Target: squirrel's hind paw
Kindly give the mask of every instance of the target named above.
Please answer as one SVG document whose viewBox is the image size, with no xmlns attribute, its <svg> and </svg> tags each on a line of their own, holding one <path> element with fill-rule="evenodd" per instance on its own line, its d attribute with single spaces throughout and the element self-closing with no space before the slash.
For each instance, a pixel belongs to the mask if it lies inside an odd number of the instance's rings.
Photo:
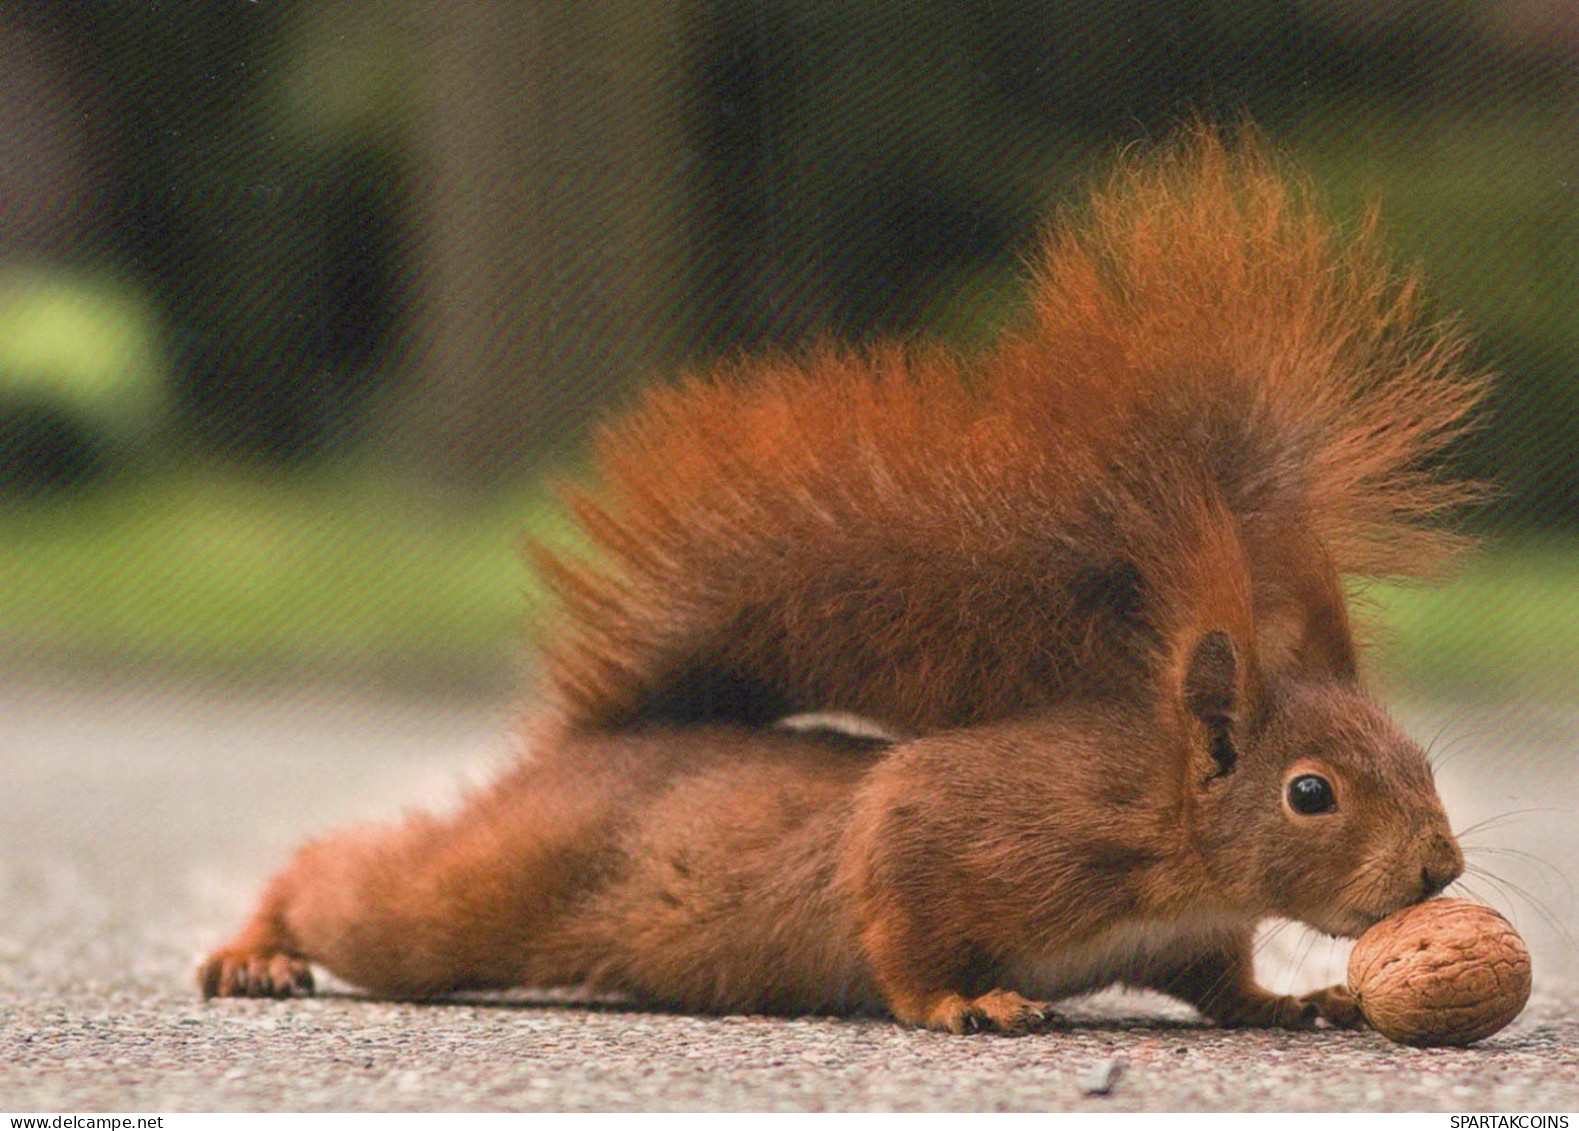
<svg viewBox="0 0 1579 1131">
<path fill-rule="evenodd" d="M 281 998 L 311 995 L 315 988 L 309 963 L 285 953 L 258 953 L 227 948 L 212 955 L 197 969 L 197 981 L 205 999 L 216 997 L 264 997 Z"/>
</svg>

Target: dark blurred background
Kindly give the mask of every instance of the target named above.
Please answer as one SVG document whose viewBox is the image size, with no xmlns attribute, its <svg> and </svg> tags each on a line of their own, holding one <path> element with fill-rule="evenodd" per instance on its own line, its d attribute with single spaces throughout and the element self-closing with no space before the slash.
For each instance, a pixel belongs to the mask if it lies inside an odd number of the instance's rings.
<svg viewBox="0 0 1579 1131">
<path fill-rule="evenodd" d="M 1579 646 L 1579 207 L 1579 6 L 1564 0 L 851 0 L 584 0 L 559 4 L 400 0 L 180 4 L 137 0 L 15 0 L 0 11 L 0 593 L 0 661 L 65 670 L 92 667 L 291 678 L 331 673 L 471 686 L 505 669 L 532 593 L 513 555 L 521 531 L 553 538 L 559 522 L 537 486 L 545 469 L 574 469 L 591 420 L 635 385 L 736 350 L 795 345 L 817 335 L 941 337 L 969 349 L 1016 315 L 1020 258 L 1050 205 L 1072 198 L 1121 144 L 1167 134 L 1189 117 L 1252 118 L 1314 175 L 1340 218 L 1377 201 L 1401 260 L 1425 266 L 1444 316 L 1460 310 L 1500 378 L 1487 423 L 1457 458 L 1501 493 L 1478 523 L 1492 547 L 1447 596 L 1384 588 L 1375 595 L 1395 619 L 1394 669 L 1427 690 L 1568 694 Z"/>
</svg>

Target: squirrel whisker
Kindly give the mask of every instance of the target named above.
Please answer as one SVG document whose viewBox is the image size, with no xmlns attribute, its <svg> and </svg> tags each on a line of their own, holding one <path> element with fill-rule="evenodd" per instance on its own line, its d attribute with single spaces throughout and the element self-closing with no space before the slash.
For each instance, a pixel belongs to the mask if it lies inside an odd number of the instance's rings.
<svg viewBox="0 0 1579 1131">
<path fill-rule="evenodd" d="M 1564 921 L 1554 913 L 1546 903 L 1523 886 L 1477 866 L 1466 869 L 1466 874 L 1490 884 L 1508 900 L 1508 919 L 1513 920 L 1512 903 L 1514 896 L 1525 904 L 1555 933 L 1559 935 L 1568 949 L 1579 950 L 1579 943 Z"/>
</svg>

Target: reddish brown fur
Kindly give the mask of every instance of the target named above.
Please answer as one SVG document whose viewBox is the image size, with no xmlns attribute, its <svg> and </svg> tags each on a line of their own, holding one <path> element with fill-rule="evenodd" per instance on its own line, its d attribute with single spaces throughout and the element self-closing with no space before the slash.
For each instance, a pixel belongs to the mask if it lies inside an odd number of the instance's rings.
<svg viewBox="0 0 1579 1131">
<path fill-rule="evenodd" d="M 1355 1023 L 1353 1004 L 1336 988 L 1296 1001 L 1257 988 L 1248 959 L 1253 925 L 1267 915 L 1291 916 L 1349 935 L 1451 880 L 1463 865 L 1419 753 L 1356 691 L 1333 681 L 1276 681 L 1246 701 L 1247 676 L 1229 646 L 1226 663 L 1202 665 L 1198 646 L 1174 697 L 1148 704 L 1067 707 L 1041 718 L 987 725 L 895 746 L 829 735 L 733 727 L 656 727 L 607 736 L 545 735 L 536 756 L 446 820 L 420 816 L 386 828 L 354 828 L 306 846 L 271 887 L 253 923 L 201 968 L 200 981 L 208 995 L 284 995 L 310 989 L 309 962 L 380 994 L 412 997 L 509 986 L 584 986 L 697 1011 L 831 1012 L 885 1009 L 904 1022 L 957 1031 L 978 1027 L 1020 1032 L 1042 1019 L 1049 999 L 1120 982 L 1172 992 L 1223 1024 Z M 1290 774 L 1320 771 L 1336 785 L 1343 803 L 1338 813 L 1300 818 L 1279 805 Z M 1222 773 L 1212 739 L 1220 727 L 1238 750 L 1239 767 Z"/>
<path fill-rule="evenodd" d="M 805 709 L 849 709 L 912 732 L 1005 717 L 1067 698 L 1132 685 L 1150 665 L 1157 627 L 1178 615 L 1152 586 L 1184 562 L 1207 577 L 1246 567 L 1262 631 L 1261 660 L 1352 666 L 1354 646 L 1337 581 L 1339 574 L 1422 574 L 1456 544 L 1432 519 L 1472 489 L 1432 478 L 1428 459 L 1456 434 L 1481 385 L 1462 369 L 1462 341 L 1450 327 L 1424 323 L 1414 281 L 1394 277 L 1370 224 L 1343 240 L 1253 138 L 1234 146 L 1199 130 L 1170 150 L 1132 159 L 1090 203 L 1088 224 L 1052 230 L 1034 276 L 1031 326 L 977 362 L 890 347 L 859 353 L 826 347 L 799 363 L 782 359 L 730 367 L 653 392 L 601 437 L 599 494 L 573 493 L 571 502 L 597 552 L 597 565 L 540 555 L 563 615 L 547 642 L 549 683 L 573 724 L 599 727 L 658 717 L 759 719 Z M 1195 517 L 1203 507 L 1224 509 L 1238 526 L 1228 564 L 1200 559 Z"/>
<path fill-rule="evenodd" d="M 1262 917 L 1284 916 L 1347 935 L 1451 882 L 1463 867 L 1422 755 L 1362 692 L 1341 574 L 1421 572 L 1455 545 L 1431 520 L 1470 490 L 1432 478 L 1425 463 L 1456 431 L 1478 392 L 1453 332 L 1421 324 L 1412 283 L 1393 283 L 1369 227 L 1340 242 L 1254 140 L 1233 147 L 1199 130 L 1173 149 L 1128 164 L 1090 206 L 1090 224 L 1049 234 L 1037 274 L 1032 325 L 977 363 L 894 349 L 755 363 L 655 392 L 604 437 L 602 495 L 573 501 L 601 561 L 597 568 L 544 556 L 565 617 L 549 648 L 553 707 L 524 764 L 451 816 L 345 831 L 306 846 L 271 886 L 252 922 L 198 972 L 206 995 L 283 995 L 311 989 L 311 963 L 380 994 L 425 996 L 485 987 L 584 985 L 698 1010 L 888 1011 L 904 1022 L 949 1030 L 1030 1028 L 1050 999 L 1119 982 L 1172 992 L 1223 1024 L 1356 1023 L 1354 1004 L 1336 987 L 1297 1001 L 1262 991 L 1251 976 L 1250 933 Z M 917 738 L 893 746 L 767 725 L 800 710 L 860 712 Z M 1289 783 L 1313 774 L 1331 785 L 1335 810 L 1299 813 Z"/>
</svg>

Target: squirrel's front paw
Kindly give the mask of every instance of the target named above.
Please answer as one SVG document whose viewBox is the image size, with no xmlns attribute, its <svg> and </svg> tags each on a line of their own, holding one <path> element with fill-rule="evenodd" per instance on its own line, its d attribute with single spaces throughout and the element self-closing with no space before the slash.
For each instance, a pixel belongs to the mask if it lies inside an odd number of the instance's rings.
<svg viewBox="0 0 1579 1131">
<path fill-rule="evenodd" d="M 1338 984 L 1302 996 L 1295 1000 L 1303 1005 L 1316 1007 L 1320 1018 L 1336 1028 L 1363 1028 L 1366 1023 L 1357 1001 L 1346 986 Z"/>
<path fill-rule="evenodd" d="M 1299 997 L 1265 994 L 1242 997 L 1232 1001 L 1214 1003 L 1210 1014 L 1215 1022 L 1226 1027 L 1244 1027 L 1306 1029 L 1314 1028 L 1320 1020 L 1338 1028 L 1353 1028 L 1363 1026 L 1364 1022 L 1356 1002 L 1344 986 L 1334 985 Z"/>
<path fill-rule="evenodd" d="M 1205 1010 L 1210 1018 L 1218 1025 L 1231 1028 L 1271 1028 L 1306 1029 L 1313 1028 L 1321 1014 L 1321 1006 L 1308 998 L 1277 995 L 1258 991 L 1254 994 L 1227 996 L 1213 1000 Z"/>
<path fill-rule="evenodd" d="M 922 1026 L 959 1034 L 988 1031 L 1009 1035 L 1023 1035 L 1043 1024 L 1050 1016 L 1050 1003 L 1029 1000 L 1012 991 L 994 990 L 969 1000 L 958 993 L 947 993 L 936 1000 L 919 1021 Z"/>
<path fill-rule="evenodd" d="M 309 963 L 291 955 L 282 953 L 263 953 L 227 948 L 214 953 L 198 967 L 197 980 L 205 999 L 216 997 L 266 997 L 283 998 L 295 995 L 311 995 L 315 989 Z"/>
</svg>

